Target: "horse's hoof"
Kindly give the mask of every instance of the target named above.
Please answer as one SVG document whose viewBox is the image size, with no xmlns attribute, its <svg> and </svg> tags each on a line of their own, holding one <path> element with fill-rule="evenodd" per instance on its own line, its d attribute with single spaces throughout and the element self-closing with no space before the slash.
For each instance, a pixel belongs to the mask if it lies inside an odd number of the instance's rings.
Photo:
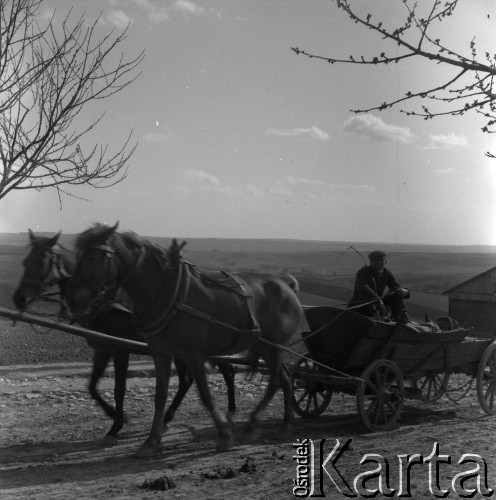
<svg viewBox="0 0 496 500">
<path fill-rule="evenodd" d="M 158 448 L 148 445 L 145 444 L 140 446 L 140 448 L 132 455 L 136 458 L 148 458 L 154 455 Z"/>
<path fill-rule="evenodd" d="M 118 444 L 118 436 L 109 435 L 107 434 L 100 442 L 100 446 L 106 447 L 110 446 L 114 446 Z"/>
<path fill-rule="evenodd" d="M 224 452 L 228 451 L 233 448 L 234 444 L 232 435 L 222 437 L 218 439 L 216 447 L 216 451 L 219 452 Z"/>
<path fill-rule="evenodd" d="M 256 426 L 250 423 L 251 424 L 247 424 L 245 428 L 243 433 L 242 440 L 243 444 L 250 444 L 260 437 L 261 433 L 260 429 Z"/>
<path fill-rule="evenodd" d="M 291 438 L 292 433 L 292 429 L 289 427 L 283 427 L 278 430 L 277 435 L 276 435 L 279 440 L 287 440 Z"/>
<path fill-rule="evenodd" d="M 226 418 L 228 425 L 228 430 L 229 428 L 231 432 L 234 431 L 235 427 L 235 423 L 233 419 L 233 415 L 229 413 L 226 414 Z"/>
</svg>

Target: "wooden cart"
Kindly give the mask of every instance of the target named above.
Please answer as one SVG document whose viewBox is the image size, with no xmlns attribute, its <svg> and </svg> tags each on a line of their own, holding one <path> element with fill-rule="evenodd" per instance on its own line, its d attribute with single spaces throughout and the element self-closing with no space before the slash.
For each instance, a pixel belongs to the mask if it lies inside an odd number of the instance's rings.
<svg viewBox="0 0 496 500">
<path fill-rule="evenodd" d="M 462 373 L 476 377 L 477 394 L 481 408 L 489 415 L 496 414 L 495 396 L 496 390 L 496 343 L 491 340 L 470 338 L 466 329 L 452 326 L 448 329 L 435 329 L 433 324 L 431 331 L 425 331 L 429 325 L 413 324 L 402 325 L 377 321 L 348 310 L 331 307 L 309 307 L 305 312 L 310 330 L 303 333 L 304 343 L 309 352 L 288 367 L 293 374 L 293 393 L 296 413 L 305 418 L 320 415 L 329 405 L 333 392 L 341 392 L 355 395 L 358 413 L 365 426 L 372 431 L 381 431 L 395 428 L 405 399 L 416 399 L 424 401 L 435 401 L 443 395 L 451 373 Z"/>
</svg>

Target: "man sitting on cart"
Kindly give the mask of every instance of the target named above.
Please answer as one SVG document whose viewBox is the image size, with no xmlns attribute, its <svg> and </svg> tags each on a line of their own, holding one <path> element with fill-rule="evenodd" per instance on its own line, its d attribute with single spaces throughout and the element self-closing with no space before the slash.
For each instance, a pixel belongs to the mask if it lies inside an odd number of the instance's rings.
<svg viewBox="0 0 496 500">
<path fill-rule="evenodd" d="M 354 288 L 354 294 L 347 307 L 359 313 L 369 317 L 383 321 L 389 317 L 394 321 L 404 324 L 408 323 L 409 319 L 404 299 L 410 296 L 408 289 L 402 288 L 390 270 L 385 267 L 387 260 L 386 252 L 381 250 L 375 250 L 369 254 L 370 265 L 363 266 L 357 273 Z M 383 294 L 388 287 L 388 293 Z"/>
</svg>

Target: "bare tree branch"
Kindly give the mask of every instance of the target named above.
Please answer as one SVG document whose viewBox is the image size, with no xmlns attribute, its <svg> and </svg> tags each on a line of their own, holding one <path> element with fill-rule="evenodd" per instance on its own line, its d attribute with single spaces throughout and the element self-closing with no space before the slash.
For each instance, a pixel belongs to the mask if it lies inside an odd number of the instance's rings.
<svg viewBox="0 0 496 500">
<path fill-rule="evenodd" d="M 401 97 L 372 106 L 366 109 L 356 109 L 350 110 L 356 113 L 385 110 L 406 101 L 427 100 L 442 107 L 433 110 L 425 104 L 421 104 L 419 109 L 401 110 L 404 114 L 418 116 L 426 119 L 448 115 L 455 116 L 474 111 L 482 115 L 486 120 L 483 132 L 494 133 L 496 122 L 496 94 L 493 86 L 496 73 L 496 56 L 485 52 L 483 58 L 479 56 L 475 39 L 471 41 L 468 48 L 470 55 L 464 55 L 444 45 L 439 38 L 434 37 L 431 32 L 436 24 L 452 16 L 458 4 L 458 0 L 435 0 L 431 3 L 423 3 L 430 6 L 425 17 L 418 13 L 419 5 L 411 0 L 402 0 L 405 10 L 405 20 L 400 27 L 387 27 L 383 21 L 374 19 L 371 13 L 358 14 L 358 7 L 353 6 L 353 0 L 335 0 L 337 7 L 348 15 L 351 21 L 378 34 L 383 40 L 393 42 L 396 51 L 401 50 L 401 54 L 391 56 L 382 50 L 373 56 L 353 55 L 346 57 L 328 57 L 307 52 L 296 47 L 290 47 L 297 54 L 334 64 L 383 65 L 406 62 L 414 57 L 428 60 L 435 64 L 460 69 L 454 76 L 447 77 L 443 83 L 422 90 L 408 91 Z M 492 153 L 485 153 L 492 158 Z"/>
<path fill-rule="evenodd" d="M 100 40 L 97 35 L 98 19 L 88 25 L 82 17 L 73 21 L 70 12 L 59 25 L 53 16 L 46 21 L 38 14 L 44 0 L 0 0 L 0 200 L 13 190 L 56 188 L 59 196 L 70 192 L 61 186 L 87 185 L 100 188 L 109 187 L 123 180 L 127 174 L 128 163 L 136 148 L 131 142 L 132 131 L 118 151 L 110 154 L 107 144 L 96 144 L 88 149 L 83 146 L 83 139 L 100 124 L 103 114 L 97 116 L 85 126 L 75 122 L 79 114 L 88 104 L 109 98 L 132 84 L 139 75 L 138 67 L 144 56 L 143 52 L 128 60 L 116 54 L 127 35 L 127 29 L 120 33 L 109 32 Z"/>
</svg>

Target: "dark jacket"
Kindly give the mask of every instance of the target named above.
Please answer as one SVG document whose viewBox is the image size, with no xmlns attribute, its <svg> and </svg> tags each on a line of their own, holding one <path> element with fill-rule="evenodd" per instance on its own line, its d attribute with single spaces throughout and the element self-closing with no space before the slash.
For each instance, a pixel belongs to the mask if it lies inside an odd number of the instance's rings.
<svg viewBox="0 0 496 500">
<path fill-rule="evenodd" d="M 396 288 L 400 287 L 400 285 L 389 269 L 384 268 L 382 275 L 380 277 L 371 265 L 362 267 L 357 273 L 356 276 L 353 296 L 348 306 L 354 306 L 362 304 L 378 298 L 382 297 L 386 288 L 390 290 Z"/>
</svg>

